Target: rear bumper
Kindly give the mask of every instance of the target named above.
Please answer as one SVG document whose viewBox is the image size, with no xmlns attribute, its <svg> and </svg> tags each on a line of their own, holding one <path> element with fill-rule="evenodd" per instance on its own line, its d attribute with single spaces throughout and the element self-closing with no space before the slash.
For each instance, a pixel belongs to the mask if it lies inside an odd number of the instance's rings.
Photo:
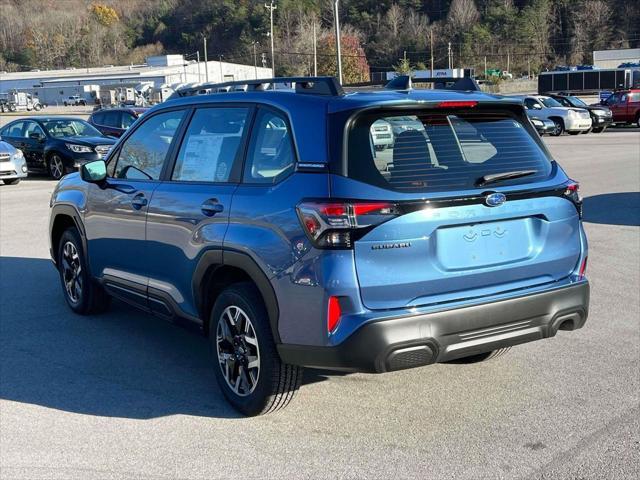
<svg viewBox="0 0 640 480">
<path fill-rule="evenodd" d="M 437 312 L 390 319 L 365 324 L 337 346 L 326 347 L 280 344 L 277 348 L 283 362 L 308 367 L 377 373 L 421 366 L 437 362 L 447 361 L 493 350 L 554 336 L 558 330 L 574 330 L 582 327 L 587 319 L 589 300 L 589 283 L 585 280 L 570 286 L 505 300 Z"/>
</svg>

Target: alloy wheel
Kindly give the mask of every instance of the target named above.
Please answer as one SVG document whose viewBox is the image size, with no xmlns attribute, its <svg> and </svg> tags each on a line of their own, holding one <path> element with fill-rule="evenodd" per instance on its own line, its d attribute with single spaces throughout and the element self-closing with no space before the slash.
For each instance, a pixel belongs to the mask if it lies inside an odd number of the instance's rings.
<svg viewBox="0 0 640 480">
<path fill-rule="evenodd" d="M 64 245 L 62 259 L 62 272 L 65 290 L 69 298 L 73 303 L 77 303 L 80 301 L 83 287 L 81 274 L 82 270 L 80 259 L 77 248 L 73 243 L 68 241 Z"/>
<path fill-rule="evenodd" d="M 226 382 L 233 392 L 239 396 L 248 396 L 256 389 L 260 372 L 260 354 L 255 329 L 248 315 L 239 307 L 231 305 L 223 311 L 217 323 L 216 336 L 216 341 L 218 360 L 219 365 Z"/>
<path fill-rule="evenodd" d="M 50 160 L 49 167 L 51 176 L 55 179 L 59 179 L 63 176 L 64 168 L 62 160 L 58 155 L 53 155 Z"/>
</svg>

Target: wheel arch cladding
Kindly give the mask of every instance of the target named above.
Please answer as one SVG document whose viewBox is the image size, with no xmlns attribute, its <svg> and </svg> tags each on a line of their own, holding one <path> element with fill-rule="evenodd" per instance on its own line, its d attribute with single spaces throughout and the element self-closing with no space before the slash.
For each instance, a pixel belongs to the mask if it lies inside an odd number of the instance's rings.
<svg viewBox="0 0 640 480">
<path fill-rule="evenodd" d="M 279 310 L 276 295 L 270 282 L 266 275 L 249 255 L 238 252 L 224 250 L 211 250 L 203 254 L 195 270 L 193 278 L 193 286 L 194 297 L 199 314 L 203 321 L 205 331 L 208 335 L 208 317 L 218 295 L 228 286 L 234 283 L 246 281 L 253 283 L 259 291 L 266 308 L 273 337 L 276 343 L 280 343 L 280 338 L 278 330 L 278 324 Z"/>
<path fill-rule="evenodd" d="M 57 263 L 58 248 L 60 240 L 64 231 L 71 227 L 77 228 L 81 239 L 83 251 L 87 253 L 86 244 L 86 236 L 81 222 L 78 217 L 77 211 L 72 207 L 68 205 L 56 205 L 51 217 L 52 219 L 50 230 L 51 252 L 53 258 Z"/>
</svg>

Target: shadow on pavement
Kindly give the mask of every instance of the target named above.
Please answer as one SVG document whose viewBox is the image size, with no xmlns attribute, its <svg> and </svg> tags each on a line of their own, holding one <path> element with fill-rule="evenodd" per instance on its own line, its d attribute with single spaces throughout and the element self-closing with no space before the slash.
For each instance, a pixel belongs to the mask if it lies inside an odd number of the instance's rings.
<svg viewBox="0 0 640 480">
<path fill-rule="evenodd" d="M 48 259 L 0 257 L 0 399 L 23 402 L 76 413 L 101 416 L 145 419 L 177 414 L 225 418 L 241 417 L 228 404 L 217 386 L 212 369 L 207 338 L 115 301 L 108 313 L 86 317 L 73 314 L 64 303 L 57 274 Z M 304 383 L 311 383 L 326 380 L 328 373 L 308 371 Z"/>
<path fill-rule="evenodd" d="M 622 193 L 613 193 L 597 195 L 584 198 L 583 203 L 583 220 L 586 222 L 604 224 L 632 226 L 640 226 L 640 192 L 624 192 Z"/>
</svg>

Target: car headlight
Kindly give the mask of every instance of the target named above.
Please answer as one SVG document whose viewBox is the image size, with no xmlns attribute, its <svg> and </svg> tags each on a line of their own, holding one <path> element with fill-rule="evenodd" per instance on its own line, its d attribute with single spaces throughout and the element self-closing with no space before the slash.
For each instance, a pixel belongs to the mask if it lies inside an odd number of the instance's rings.
<svg viewBox="0 0 640 480">
<path fill-rule="evenodd" d="M 16 152 L 13 156 L 13 159 L 16 160 L 20 160 L 24 157 L 23 152 L 19 149 L 18 148 Z"/>
<path fill-rule="evenodd" d="M 570 117 L 579 117 L 579 113 L 577 111 L 573 110 L 569 110 L 568 115 Z"/>
<path fill-rule="evenodd" d="M 89 153 L 93 152 L 93 151 L 92 147 L 81 145 L 76 144 L 72 144 L 66 143 L 68 144 L 65 144 L 67 148 L 75 153 Z"/>
<path fill-rule="evenodd" d="M 543 122 L 537 119 L 532 119 L 531 121 L 533 125 L 537 127 L 541 127 L 543 126 Z"/>
<path fill-rule="evenodd" d="M 607 112 L 604 110 L 592 110 L 593 113 L 598 116 L 605 116 Z"/>
</svg>

